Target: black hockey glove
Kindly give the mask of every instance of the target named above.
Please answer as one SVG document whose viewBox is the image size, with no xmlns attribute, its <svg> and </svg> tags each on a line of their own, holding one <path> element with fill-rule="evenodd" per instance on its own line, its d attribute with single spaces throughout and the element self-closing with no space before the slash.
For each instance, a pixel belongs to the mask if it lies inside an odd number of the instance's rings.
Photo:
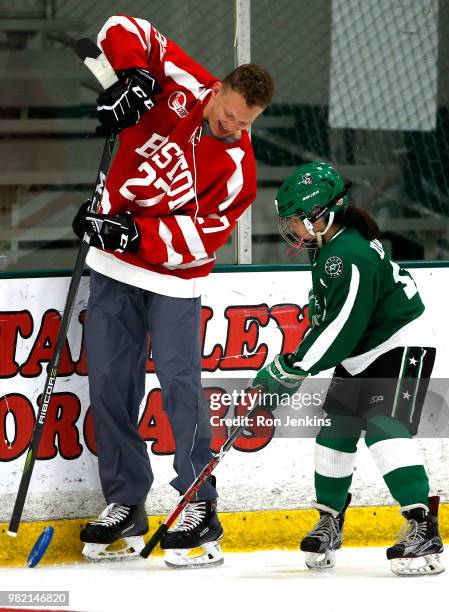
<svg viewBox="0 0 449 612">
<path fill-rule="evenodd" d="M 140 68 L 133 68 L 117 72 L 120 80 L 97 97 L 97 117 L 101 125 L 97 127 L 97 134 L 104 136 L 116 134 L 125 128 L 135 125 L 143 113 L 152 108 L 156 94 L 161 93 L 161 87 L 147 70 Z"/>
<path fill-rule="evenodd" d="M 90 245 L 102 249 L 115 251 L 120 253 L 127 252 L 136 253 L 139 247 L 141 238 L 139 228 L 130 213 L 119 215 L 111 215 L 99 214 L 88 212 L 92 201 L 88 200 L 82 204 L 73 221 L 72 225 L 74 233 L 82 240 L 86 231 L 90 238 Z"/>
</svg>

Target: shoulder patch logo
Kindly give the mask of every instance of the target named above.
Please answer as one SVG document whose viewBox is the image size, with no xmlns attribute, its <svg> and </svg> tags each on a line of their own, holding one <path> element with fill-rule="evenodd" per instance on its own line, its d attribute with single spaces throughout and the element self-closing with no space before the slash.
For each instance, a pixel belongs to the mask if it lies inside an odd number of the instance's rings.
<svg viewBox="0 0 449 612">
<path fill-rule="evenodd" d="M 333 278 L 338 277 L 342 274 L 344 268 L 342 259 L 337 256 L 331 256 L 326 260 L 325 265 L 325 271 L 329 276 Z"/>
<path fill-rule="evenodd" d="M 168 100 L 168 104 L 169 108 L 175 112 L 180 118 L 185 118 L 188 114 L 186 107 L 187 99 L 185 93 L 180 90 L 174 92 L 169 96 Z"/>
</svg>

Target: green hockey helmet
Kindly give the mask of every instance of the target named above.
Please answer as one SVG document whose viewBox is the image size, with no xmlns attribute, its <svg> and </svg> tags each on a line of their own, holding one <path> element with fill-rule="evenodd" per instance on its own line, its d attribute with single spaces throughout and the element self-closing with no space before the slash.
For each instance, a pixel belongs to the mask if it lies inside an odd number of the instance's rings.
<svg viewBox="0 0 449 612">
<path fill-rule="evenodd" d="M 343 207 L 346 203 L 346 195 L 351 183 L 345 183 L 342 177 L 330 164 L 319 162 L 312 162 L 301 166 L 290 176 L 284 181 L 279 190 L 275 201 L 279 219 L 279 227 L 281 235 L 292 246 L 303 248 L 320 248 L 322 244 L 322 237 L 330 228 L 334 220 L 335 212 Z M 300 218 L 311 236 L 311 241 L 301 242 L 291 228 L 292 220 Z M 321 233 L 316 233 L 313 229 L 313 223 L 323 217 L 328 219 L 327 227 Z"/>
</svg>

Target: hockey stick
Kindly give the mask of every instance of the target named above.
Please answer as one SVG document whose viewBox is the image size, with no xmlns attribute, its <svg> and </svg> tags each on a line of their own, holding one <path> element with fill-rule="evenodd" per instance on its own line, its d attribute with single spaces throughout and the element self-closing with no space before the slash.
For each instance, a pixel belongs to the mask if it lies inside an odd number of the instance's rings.
<svg viewBox="0 0 449 612">
<path fill-rule="evenodd" d="M 23 470 L 7 534 L 15 538 L 17 534 L 43 430 L 48 409 L 55 386 L 59 366 L 75 301 L 89 248 L 89 237 L 86 233 L 79 249 L 70 283 L 67 297 L 52 359 L 48 367 L 48 372 L 31 440 Z M 105 56 L 97 46 L 90 39 L 81 39 L 74 47 L 76 53 L 99 81 L 103 88 L 109 87 L 118 79 L 112 67 Z M 96 212 L 102 195 L 106 177 L 112 157 L 115 136 L 109 136 L 106 140 L 101 159 L 92 200 L 91 210 Z"/>
<path fill-rule="evenodd" d="M 148 557 L 160 541 L 165 532 L 169 529 L 185 507 L 193 498 L 226 454 L 232 447 L 235 441 L 248 425 L 244 423 L 235 428 L 217 453 L 215 453 L 186 492 L 182 496 L 173 511 L 159 527 L 144 547 L 140 552 L 140 556 L 144 558 Z M 256 411 L 260 406 L 260 402 L 256 401 L 255 406 L 244 416 L 247 421 Z M 261 389 L 251 389 L 245 392 L 248 397 L 259 396 Z"/>
</svg>

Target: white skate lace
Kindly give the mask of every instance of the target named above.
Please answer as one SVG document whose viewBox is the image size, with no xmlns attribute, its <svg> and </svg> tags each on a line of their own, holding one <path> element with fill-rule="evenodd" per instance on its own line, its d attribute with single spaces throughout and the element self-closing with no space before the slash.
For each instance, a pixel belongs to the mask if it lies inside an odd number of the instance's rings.
<svg viewBox="0 0 449 612">
<path fill-rule="evenodd" d="M 426 522 L 418 522 L 413 519 L 409 519 L 405 525 L 401 529 L 396 539 L 396 544 L 406 544 L 407 546 L 414 545 L 420 543 L 425 540 L 427 531 L 427 526 Z"/>
<path fill-rule="evenodd" d="M 101 525 L 106 526 L 112 526 L 127 518 L 130 509 L 129 506 L 123 506 L 115 503 L 111 503 L 113 504 L 108 505 L 95 521 L 91 521 L 89 524 Z"/>
<path fill-rule="evenodd" d="M 329 514 L 324 514 L 314 528 L 308 535 L 308 537 L 317 537 L 322 540 L 326 540 L 327 539 L 331 541 L 338 538 L 339 533 L 337 519 L 335 519 Z"/>
<path fill-rule="evenodd" d="M 182 512 L 180 519 L 174 528 L 169 530 L 172 532 L 183 531 L 188 531 L 195 528 L 201 523 L 205 516 L 206 512 L 206 501 L 200 501 L 202 502 L 189 503 Z"/>
</svg>

